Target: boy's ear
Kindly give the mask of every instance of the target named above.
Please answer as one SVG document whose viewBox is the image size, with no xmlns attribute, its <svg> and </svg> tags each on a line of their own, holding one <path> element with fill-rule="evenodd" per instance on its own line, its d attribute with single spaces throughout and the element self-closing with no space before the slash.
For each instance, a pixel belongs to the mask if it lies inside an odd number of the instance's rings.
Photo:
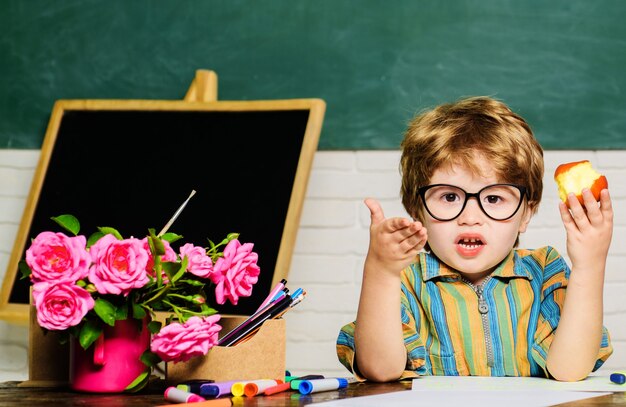
<svg viewBox="0 0 626 407">
<path fill-rule="evenodd" d="M 522 218 L 520 224 L 518 231 L 520 233 L 524 233 L 527 229 L 527 227 L 532 217 L 534 212 L 532 202 L 527 203 L 529 204 L 524 205 Z"/>
</svg>

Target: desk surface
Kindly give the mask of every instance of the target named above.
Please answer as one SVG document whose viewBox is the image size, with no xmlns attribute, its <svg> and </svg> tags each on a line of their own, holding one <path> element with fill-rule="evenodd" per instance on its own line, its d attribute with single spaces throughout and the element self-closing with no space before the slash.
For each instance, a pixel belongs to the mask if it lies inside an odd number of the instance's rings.
<svg viewBox="0 0 626 407">
<path fill-rule="evenodd" d="M 138 394 L 89 394 L 77 393 L 65 388 L 36 388 L 18 387 L 19 382 L 5 382 L 0 384 L 0 406 L 88 406 L 99 407 L 154 406 L 170 404 L 163 397 L 164 386 L 159 383 L 152 385 Z M 251 407 L 300 406 L 327 401 L 363 396 L 367 396 L 398 391 L 406 391 L 411 389 L 411 381 L 387 383 L 352 383 L 345 389 L 302 395 L 296 392 L 285 392 L 269 396 L 256 397 L 252 398 L 242 397 L 233 398 L 233 406 Z M 614 393 L 610 395 L 561 404 L 559 406 L 581 407 L 586 406 L 598 407 L 603 406 L 626 406 L 626 393 Z"/>
</svg>

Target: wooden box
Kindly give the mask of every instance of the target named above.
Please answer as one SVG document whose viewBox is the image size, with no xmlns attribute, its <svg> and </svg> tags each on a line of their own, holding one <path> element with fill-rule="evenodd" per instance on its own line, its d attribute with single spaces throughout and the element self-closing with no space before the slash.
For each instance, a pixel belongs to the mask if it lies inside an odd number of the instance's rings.
<svg viewBox="0 0 626 407">
<path fill-rule="evenodd" d="M 187 362 L 173 363 L 168 363 L 166 367 L 166 379 L 169 384 L 174 385 L 186 380 L 201 379 L 210 379 L 217 381 L 268 379 L 284 379 L 286 367 L 286 357 L 285 353 L 286 341 L 286 326 L 284 318 L 265 321 L 257 333 L 248 340 L 235 346 L 229 347 L 214 346 L 206 356 L 193 358 Z M 245 319 L 241 317 L 224 317 L 220 322 L 225 334 Z"/>
</svg>

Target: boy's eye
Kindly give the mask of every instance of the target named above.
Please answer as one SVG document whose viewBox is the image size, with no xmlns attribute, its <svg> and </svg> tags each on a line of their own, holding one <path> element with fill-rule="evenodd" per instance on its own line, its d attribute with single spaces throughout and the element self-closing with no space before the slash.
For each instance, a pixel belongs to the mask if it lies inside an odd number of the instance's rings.
<svg viewBox="0 0 626 407">
<path fill-rule="evenodd" d="M 443 195 L 443 200 L 446 202 L 455 202 L 459 200 L 459 198 L 458 194 L 452 193 L 451 192 Z"/>
<path fill-rule="evenodd" d="M 485 201 L 490 204 L 496 204 L 502 201 L 502 198 L 498 196 L 494 195 L 490 195 L 485 198 Z"/>
</svg>

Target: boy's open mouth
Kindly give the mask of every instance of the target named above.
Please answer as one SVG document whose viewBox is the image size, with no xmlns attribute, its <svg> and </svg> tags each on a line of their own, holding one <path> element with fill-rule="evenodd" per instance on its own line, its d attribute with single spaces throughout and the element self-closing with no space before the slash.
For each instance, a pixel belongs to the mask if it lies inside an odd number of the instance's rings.
<svg viewBox="0 0 626 407">
<path fill-rule="evenodd" d="M 457 244 L 463 247 L 464 248 L 471 250 L 481 246 L 484 245 L 484 244 L 481 239 L 477 238 L 462 238 L 458 240 Z"/>
</svg>

